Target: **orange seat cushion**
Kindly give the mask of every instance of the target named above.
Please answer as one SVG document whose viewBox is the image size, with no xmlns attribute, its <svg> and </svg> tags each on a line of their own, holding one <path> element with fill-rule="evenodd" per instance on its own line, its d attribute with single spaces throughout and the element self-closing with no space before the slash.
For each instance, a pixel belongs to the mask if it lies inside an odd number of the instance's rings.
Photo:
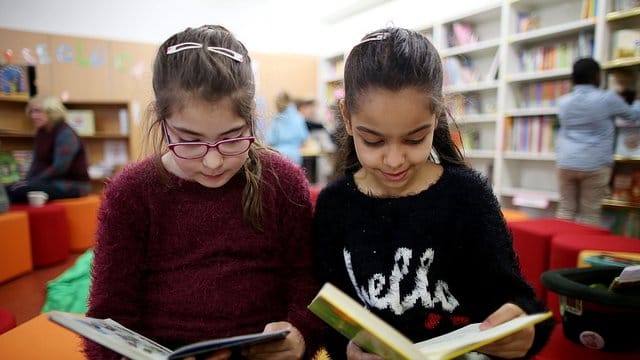
<svg viewBox="0 0 640 360">
<path fill-rule="evenodd" d="M 97 195 L 90 195 L 78 198 L 60 199 L 52 202 L 64 206 L 66 209 L 70 235 L 69 244 L 69 249 L 74 252 L 81 252 L 94 246 L 95 240 L 95 234 L 97 227 L 97 214 L 100 203 L 100 197 Z"/>
<path fill-rule="evenodd" d="M 8 280 L 27 272 L 30 272 L 33 268 L 31 253 L 31 247 L 28 214 L 22 211 L 17 211 L 0 214 L 0 283 Z"/>
</svg>

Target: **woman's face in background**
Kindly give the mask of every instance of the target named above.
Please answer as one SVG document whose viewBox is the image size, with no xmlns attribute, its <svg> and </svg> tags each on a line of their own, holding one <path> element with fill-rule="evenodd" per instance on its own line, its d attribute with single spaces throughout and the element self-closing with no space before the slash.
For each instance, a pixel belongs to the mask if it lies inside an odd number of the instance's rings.
<svg viewBox="0 0 640 360">
<path fill-rule="evenodd" d="M 32 120 L 37 130 L 45 126 L 49 123 L 49 119 L 46 113 L 40 108 L 34 106 L 34 107 L 31 108 L 29 113 Z"/>
</svg>

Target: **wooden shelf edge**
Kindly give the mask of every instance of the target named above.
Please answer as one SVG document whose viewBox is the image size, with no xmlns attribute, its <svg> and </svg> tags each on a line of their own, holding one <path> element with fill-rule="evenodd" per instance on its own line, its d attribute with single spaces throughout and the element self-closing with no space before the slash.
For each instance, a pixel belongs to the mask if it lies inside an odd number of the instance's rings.
<svg viewBox="0 0 640 360">
<path fill-rule="evenodd" d="M 626 67 L 635 66 L 640 65 L 640 57 L 633 57 L 629 58 L 624 58 L 613 60 L 608 61 L 604 63 L 602 67 L 605 69 L 612 69 Z"/>
<path fill-rule="evenodd" d="M 640 210 L 640 203 L 626 201 L 610 199 L 605 199 L 602 201 L 602 205 L 606 207 L 614 208 L 627 209 L 633 209 Z"/>
<path fill-rule="evenodd" d="M 640 16 L 640 7 L 636 7 L 628 10 L 617 11 L 608 13 L 606 15 L 606 20 L 609 22 L 623 19 L 631 17 Z"/>
<path fill-rule="evenodd" d="M 5 101 L 24 102 L 26 103 L 29 99 L 29 95 L 25 93 L 26 94 L 12 94 L 0 93 L 0 100 Z"/>
</svg>

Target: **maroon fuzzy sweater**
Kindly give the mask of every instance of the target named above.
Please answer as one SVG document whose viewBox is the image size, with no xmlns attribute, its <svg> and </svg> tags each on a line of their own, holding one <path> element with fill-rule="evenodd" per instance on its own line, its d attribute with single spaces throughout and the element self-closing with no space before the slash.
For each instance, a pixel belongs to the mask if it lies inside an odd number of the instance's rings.
<svg viewBox="0 0 640 360">
<path fill-rule="evenodd" d="M 242 171 L 221 188 L 213 189 L 173 176 L 158 168 L 151 157 L 129 166 L 108 185 L 100 210 L 88 316 L 112 319 L 164 345 L 172 348 L 196 341 L 263 331 L 268 322 L 289 321 L 303 333 L 307 346 L 307 353 L 314 352 L 317 342 L 313 337 L 319 336 L 324 327 L 306 308 L 319 288 L 311 275 L 310 228 L 312 213 L 307 181 L 300 169 L 280 156 L 269 152 L 262 155 L 262 192 L 264 233 L 257 232 L 242 220 L 241 198 L 245 182 Z M 90 358 L 120 358 L 96 344 L 87 341 L 84 346 Z"/>
</svg>

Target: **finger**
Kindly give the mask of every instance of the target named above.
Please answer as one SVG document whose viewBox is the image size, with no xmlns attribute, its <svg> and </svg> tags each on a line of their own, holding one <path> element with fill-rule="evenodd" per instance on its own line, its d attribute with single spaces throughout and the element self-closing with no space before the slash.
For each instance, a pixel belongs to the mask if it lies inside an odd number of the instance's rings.
<svg viewBox="0 0 640 360">
<path fill-rule="evenodd" d="M 491 314 L 482 322 L 480 326 L 480 330 L 484 330 L 497 325 L 503 323 L 516 317 L 525 315 L 524 311 L 516 305 L 511 303 L 508 303 L 503 305 L 497 310 Z"/>
<path fill-rule="evenodd" d="M 273 322 L 266 325 L 263 331 L 264 332 L 271 332 L 280 330 L 289 329 L 293 326 L 288 322 L 281 321 L 279 322 Z"/>
<path fill-rule="evenodd" d="M 230 358 L 233 352 L 229 349 L 223 349 L 207 355 L 205 360 L 225 360 Z M 196 360 L 195 356 L 192 360 Z"/>
<path fill-rule="evenodd" d="M 350 360 L 384 360 L 380 356 L 373 354 L 368 353 L 363 351 L 360 347 L 351 341 L 350 341 L 347 347 L 347 358 Z"/>
</svg>

